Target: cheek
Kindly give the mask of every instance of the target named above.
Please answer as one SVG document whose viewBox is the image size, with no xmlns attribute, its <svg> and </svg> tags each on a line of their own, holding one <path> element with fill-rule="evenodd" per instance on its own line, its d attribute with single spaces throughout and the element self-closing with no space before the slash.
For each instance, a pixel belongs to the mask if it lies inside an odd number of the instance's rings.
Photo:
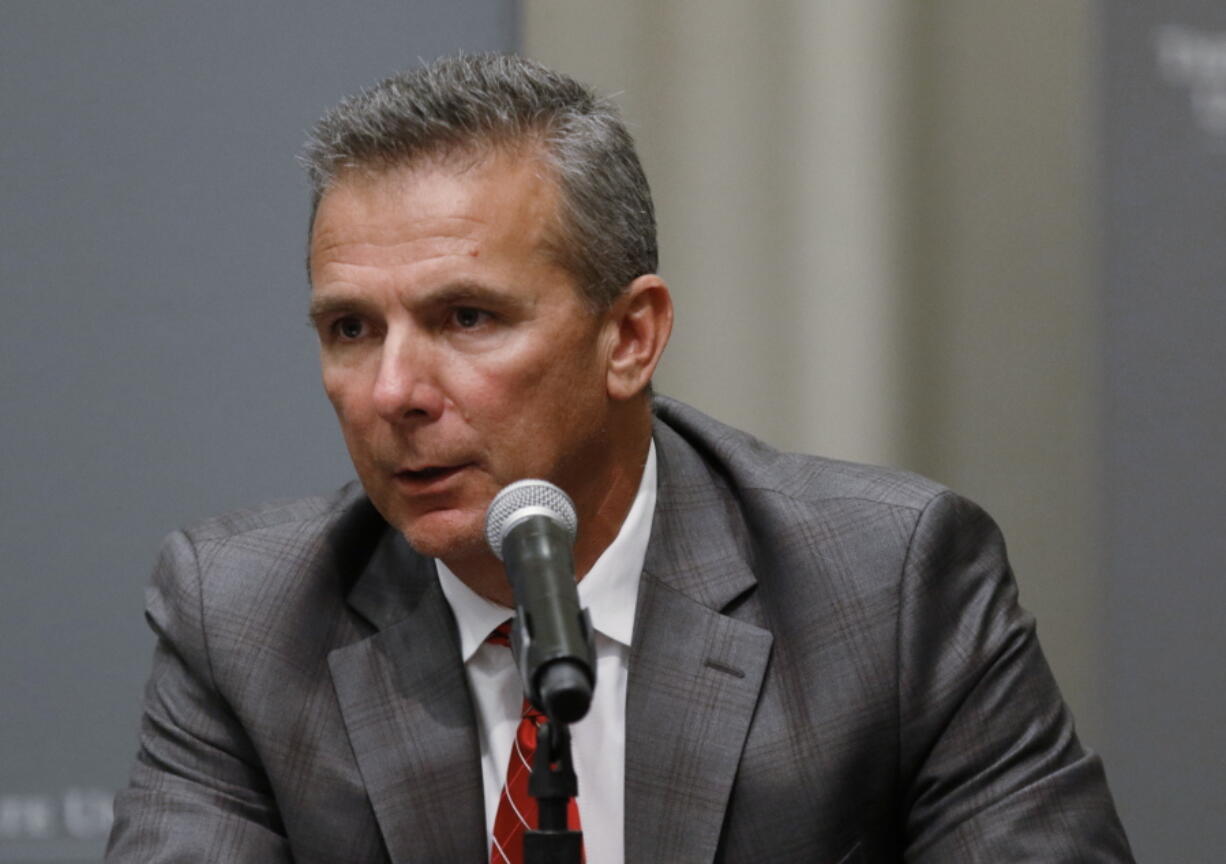
<svg viewBox="0 0 1226 864">
<path fill-rule="evenodd" d="M 342 390 L 326 373 L 323 377 L 323 387 L 325 395 L 333 407 L 338 416 L 342 416 Z"/>
<path fill-rule="evenodd" d="M 522 403 L 524 398 L 541 380 L 544 364 L 521 344 L 514 350 L 493 351 L 475 357 L 458 352 L 437 363 L 431 383 L 439 388 L 445 399 L 454 406 L 465 420 L 475 420 L 484 416 L 503 415 L 509 408 Z"/>
<path fill-rule="evenodd" d="M 329 385 L 325 382 L 324 390 L 327 397 L 332 406 L 337 417 L 344 427 L 348 422 L 347 418 L 350 412 L 347 409 L 347 402 L 345 396 L 345 391 L 341 388 Z"/>
<path fill-rule="evenodd" d="M 371 400 L 362 397 L 363 391 L 353 376 L 326 372 L 323 376 L 323 389 L 336 414 L 343 434 L 351 449 L 360 439 L 363 429 L 368 425 L 366 418 L 370 412 L 364 409 L 363 405 L 368 405 Z"/>
<path fill-rule="evenodd" d="M 321 381 L 325 394 L 334 407 L 339 413 L 345 377 L 335 365 L 326 361 L 321 356 Z"/>
</svg>

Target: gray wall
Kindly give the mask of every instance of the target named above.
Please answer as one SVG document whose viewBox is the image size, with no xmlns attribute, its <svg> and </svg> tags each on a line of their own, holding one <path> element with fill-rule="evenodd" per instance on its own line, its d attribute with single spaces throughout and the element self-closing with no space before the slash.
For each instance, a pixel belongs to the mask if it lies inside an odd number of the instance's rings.
<svg viewBox="0 0 1226 864">
<path fill-rule="evenodd" d="M 0 395 L 4 409 L 0 515 L 0 862 L 97 859 L 107 830 L 110 796 L 125 780 L 135 749 L 139 698 L 153 643 L 141 619 L 144 586 L 161 537 L 181 523 L 254 500 L 328 490 L 352 475 L 335 422 L 318 386 L 313 334 L 305 326 L 306 285 L 302 265 L 307 196 L 294 156 L 309 125 L 338 98 L 399 68 L 442 53 L 511 48 L 515 35 L 515 4 L 509 0 L 414 0 L 410 2 L 32 2 L 5 2 L 0 37 L 0 177 L 0 283 L 7 326 L 0 342 Z"/>
<path fill-rule="evenodd" d="M 1108 679 L 1108 770 L 1139 860 L 1220 863 L 1226 843 L 1226 600 L 1226 252 L 1226 7 L 1218 0 L 1152 0 L 1142 3 L 1103 3 L 1104 172 L 1107 411 L 1104 423 L 1111 674 Z"/>
</svg>

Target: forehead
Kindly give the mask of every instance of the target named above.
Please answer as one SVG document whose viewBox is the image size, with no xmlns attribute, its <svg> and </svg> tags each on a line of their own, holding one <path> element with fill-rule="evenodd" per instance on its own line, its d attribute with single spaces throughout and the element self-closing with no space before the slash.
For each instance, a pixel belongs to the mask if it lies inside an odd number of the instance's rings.
<svg viewBox="0 0 1226 864">
<path fill-rule="evenodd" d="M 521 254 L 535 253 L 559 263 L 558 225 L 560 192 L 552 168 L 534 148 L 522 147 L 514 150 L 498 149 L 476 152 L 450 153 L 404 165 L 348 168 L 342 171 L 322 195 L 312 225 L 310 241 L 311 259 L 323 256 L 339 245 L 395 243 L 413 235 L 464 238 L 474 241 L 513 243 Z"/>
</svg>

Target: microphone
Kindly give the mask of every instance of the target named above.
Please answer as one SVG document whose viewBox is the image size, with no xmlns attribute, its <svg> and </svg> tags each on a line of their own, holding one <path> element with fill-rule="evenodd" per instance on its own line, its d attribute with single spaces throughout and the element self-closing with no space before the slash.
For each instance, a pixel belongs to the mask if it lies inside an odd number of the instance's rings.
<svg viewBox="0 0 1226 864">
<path fill-rule="evenodd" d="M 582 718 L 589 710 L 595 679 L 594 647 L 589 615 L 579 607 L 572 552 L 577 529 L 577 516 L 571 499 L 558 487 L 543 480 L 525 479 L 508 485 L 497 494 L 487 510 L 485 523 L 486 539 L 495 556 L 504 563 L 516 604 L 516 616 L 512 630 L 512 644 L 526 696 L 554 722 L 572 723 Z"/>
</svg>

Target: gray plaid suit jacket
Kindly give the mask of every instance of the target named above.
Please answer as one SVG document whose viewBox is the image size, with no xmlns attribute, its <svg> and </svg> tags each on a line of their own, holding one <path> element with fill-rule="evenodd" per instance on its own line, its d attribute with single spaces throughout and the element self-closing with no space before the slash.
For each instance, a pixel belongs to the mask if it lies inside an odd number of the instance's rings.
<svg viewBox="0 0 1226 864">
<path fill-rule="evenodd" d="M 1016 593 L 997 528 L 975 505 L 912 475 L 777 452 L 674 401 L 657 399 L 658 502 L 640 592 L 627 691 L 626 862 L 1087 862 L 1132 860 L 1098 760 L 1082 748 Z M 167 540 L 149 592 L 147 617 L 158 638 L 132 784 L 117 796 L 108 862 L 481 862 L 487 858 L 477 734 L 454 622 L 433 568 L 382 521 L 356 485 L 333 497 L 275 505 L 218 518 Z"/>
</svg>

